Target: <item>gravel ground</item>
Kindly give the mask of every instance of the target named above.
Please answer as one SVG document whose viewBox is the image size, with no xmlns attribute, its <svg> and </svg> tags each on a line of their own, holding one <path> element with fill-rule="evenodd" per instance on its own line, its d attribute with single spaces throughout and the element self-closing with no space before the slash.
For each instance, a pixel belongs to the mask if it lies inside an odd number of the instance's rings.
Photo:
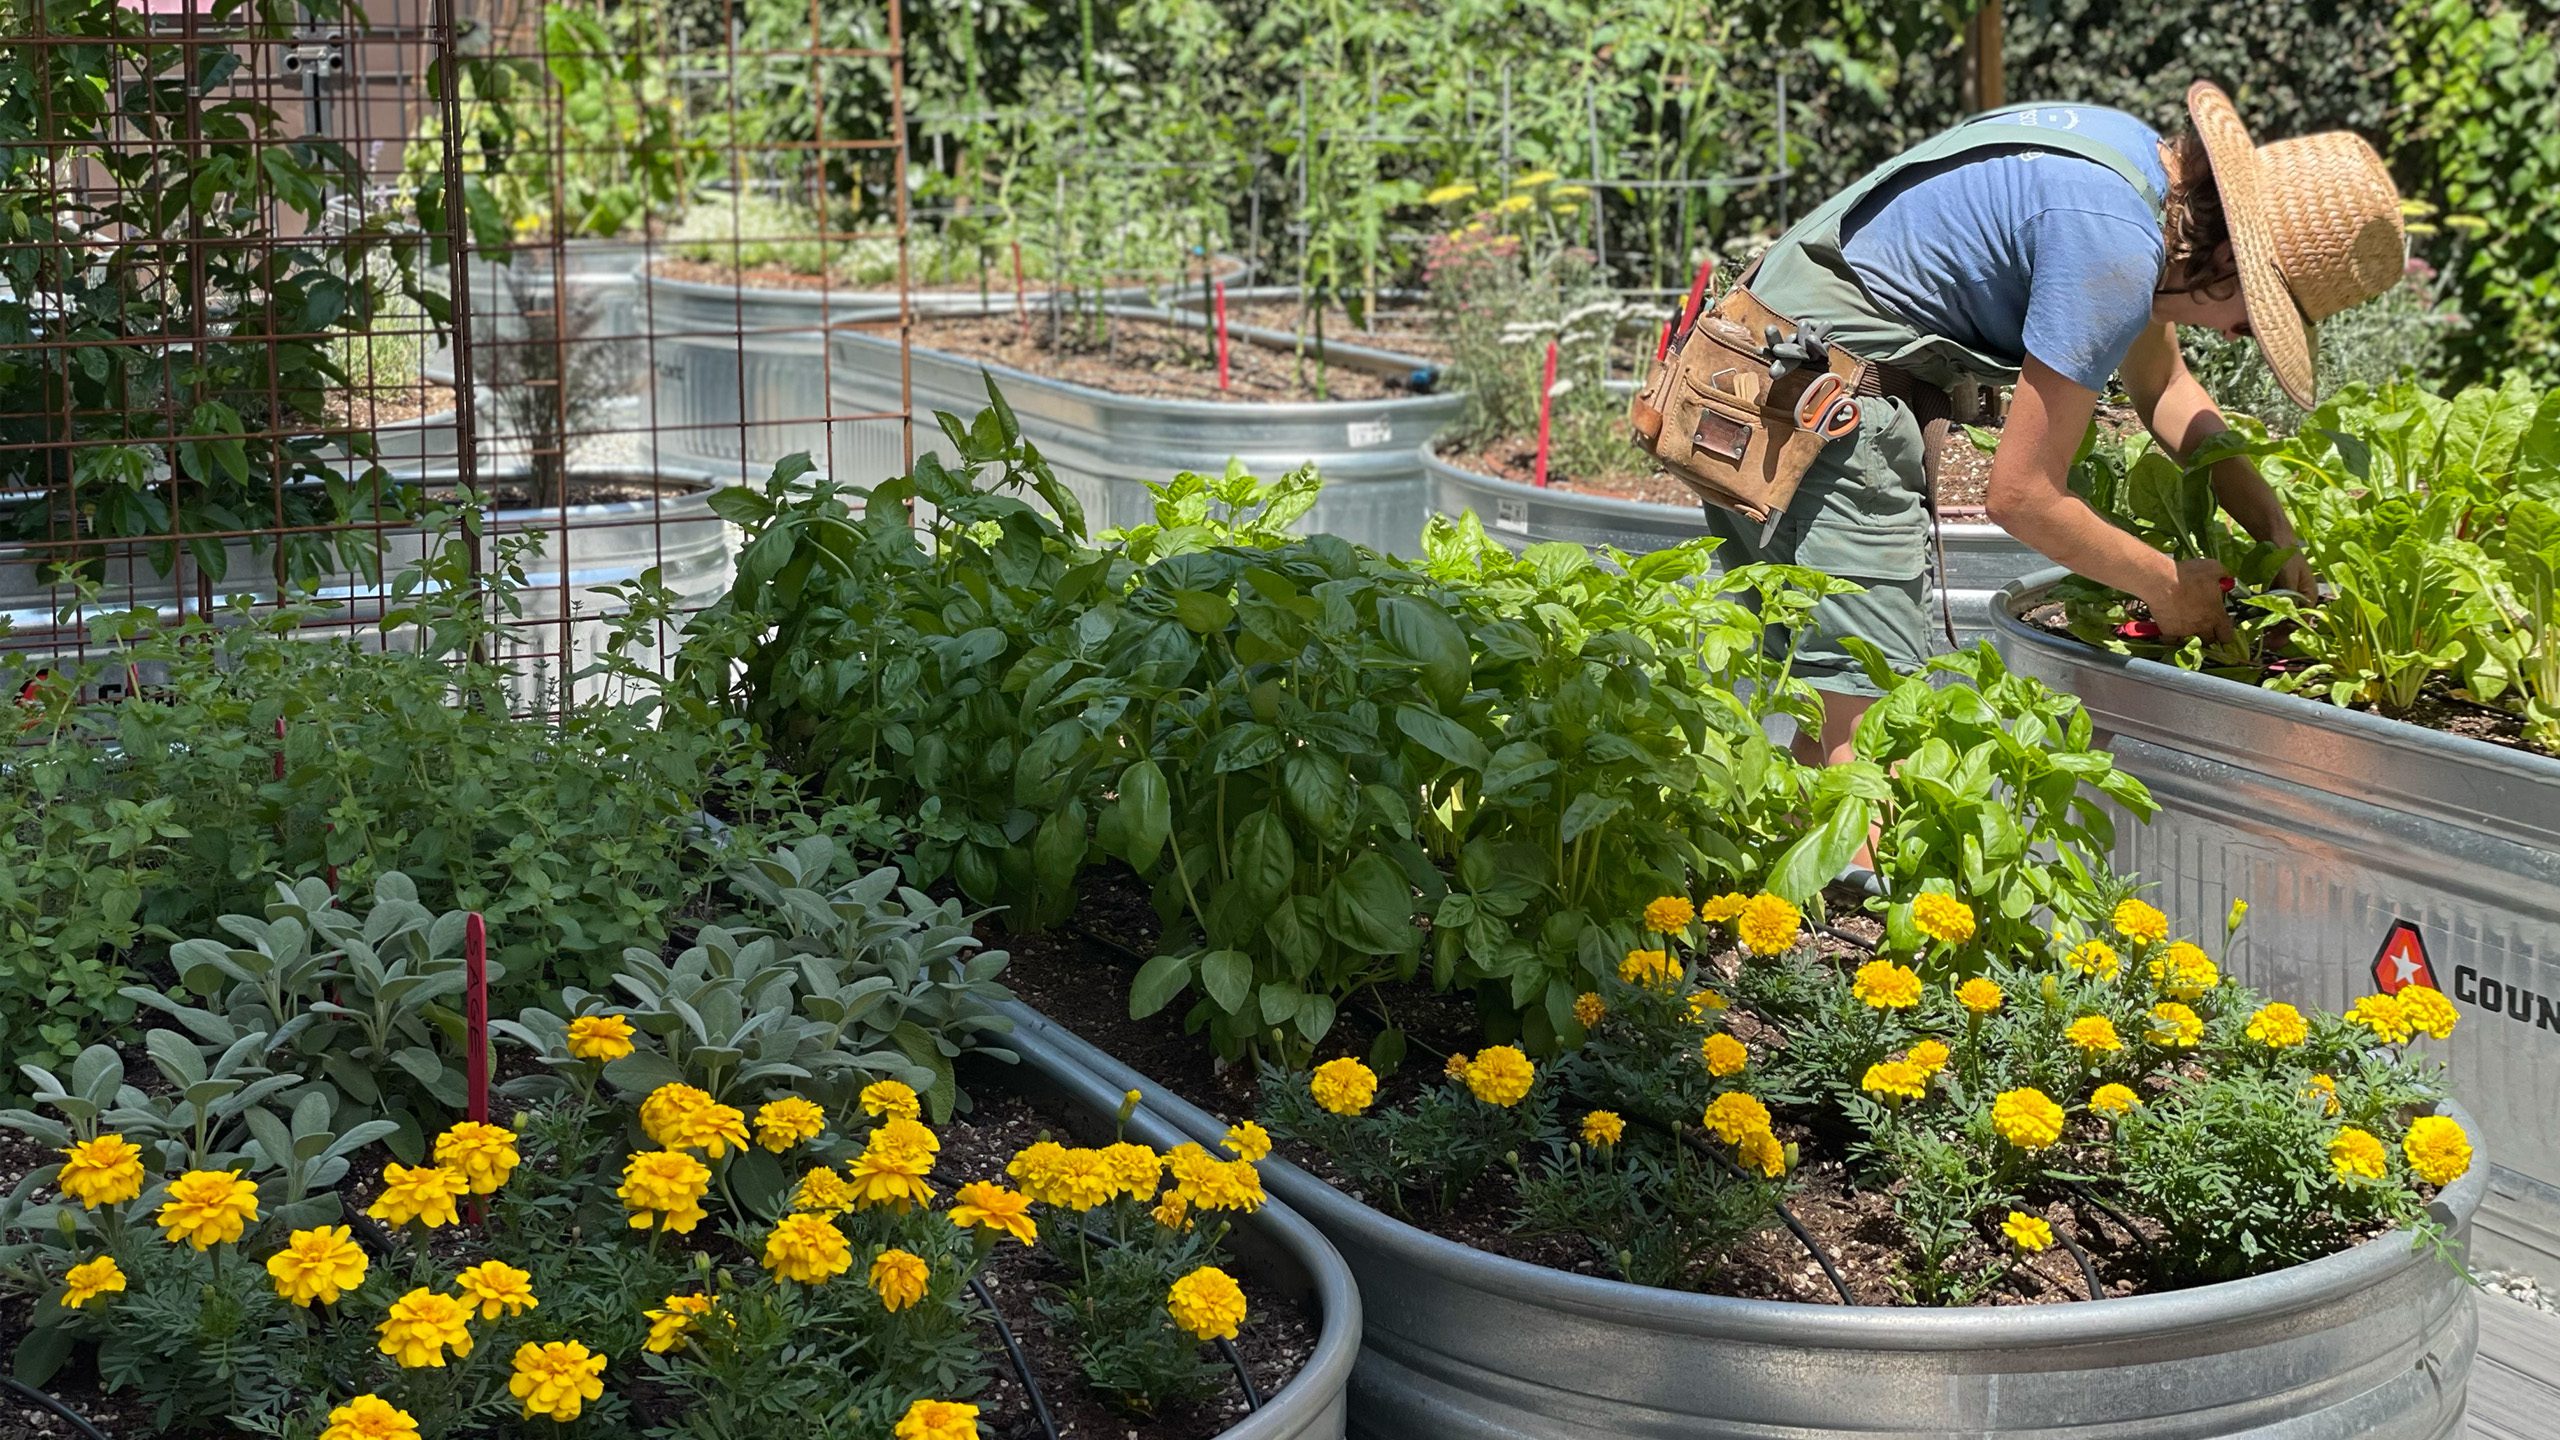
<svg viewBox="0 0 2560 1440">
<path fill-rule="evenodd" d="M 2533 1277 L 2512 1271 L 2483 1271 L 2480 1276 L 2486 1290 L 2548 1313 L 2560 1314 L 2560 1302 Z"/>
</svg>

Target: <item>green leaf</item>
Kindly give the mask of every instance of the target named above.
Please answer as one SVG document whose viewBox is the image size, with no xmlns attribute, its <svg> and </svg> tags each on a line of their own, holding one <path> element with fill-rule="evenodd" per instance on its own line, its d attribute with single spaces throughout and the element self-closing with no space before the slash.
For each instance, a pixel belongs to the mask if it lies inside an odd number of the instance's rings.
<svg viewBox="0 0 2560 1440">
<path fill-rule="evenodd" d="M 1140 875 L 1150 872 L 1171 831 L 1170 796 L 1164 773 L 1153 759 L 1145 759 L 1130 766 L 1121 775 L 1116 808 L 1124 812 L 1124 857 Z"/>
<path fill-rule="evenodd" d="M 1405 878 L 1384 856 L 1371 850 L 1356 857 L 1329 889 L 1334 935 L 1346 945 L 1367 954 L 1388 955 L 1417 950 L 1423 934 L 1412 924 L 1416 906 Z"/>
<path fill-rule="evenodd" d="M 1143 1019 L 1160 1011 L 1187 988 L 1192 977 L 1193 957 L 1186 955 L 1158 955 L 1145 963 L 1132 981 L 1129 999 L 1130 1018 Z"/>
<path fill-rule="evenodd" d="M 1289 891 L 1295 878 L 1296 863 L 1295 850 L 1285 822 L 1268 808 L 1255 811 L 1239 824 L 1232 845 L 1232 862 L 1235 881 L 1258 906 L 1273 905 Z"/>
<path fill-rule="evenodd" d="M 1394 717 L 1398 728 L 1410 738 L 1453 766 L 1474 773 L 1483 773 L 1492 764 L 1492 755 L 1478 738 L 1464 726 L 1442 714 L 1418 705 L 1408 703 L 1398 707 Z"/>
<path fill-rule="evenodd" d="M 1591 831 L 1610 822 L 1631 809 L 1631 802 L 1623 796 L 1605 796 L 1592 792 L 1585 792 L 1576 796 L 1567 806 L 1561 821 L 1559 836 L 1562 844 L 1570 845 Z"/>
<path fill-rule="evenodd" d="M 1203 988 L 1221 1010 L 1231 1015 L 1240 1013 L 1251 996 L 1254 976 L 1251 959 L 1240 951 L 1222 949 L 1209 952 L 1200 961 L 1200 977 Z"/>
<path fill-rule="evenodd" d="M 1471 667 L 1465 633 L 1445 610 L 1416 598 L 1390 595 L 1377 602 L 1378 631 L 1393 650 L 1421 667 L 1424 687 L 1443 706 L 1455 704 L 1470 687 Z"/>
<path fill-rule="evenodd" d="M 1845 799 L 1830 811 L 1823 823 L 1791 843 L 1775 863 L 1765 884 L 1770 892 L 1800 906 L 1808 902 L 1847 868 L 1867 838 L 1872 812 L 1865 800 Z"/>
</svg>

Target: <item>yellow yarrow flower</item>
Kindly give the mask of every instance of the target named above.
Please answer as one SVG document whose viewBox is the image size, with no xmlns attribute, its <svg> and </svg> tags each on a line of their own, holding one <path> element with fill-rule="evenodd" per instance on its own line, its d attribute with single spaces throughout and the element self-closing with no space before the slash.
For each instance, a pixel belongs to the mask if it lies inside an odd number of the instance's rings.
<svg viewBox="0 0 2560 1440">
<path fill-rule="evenodd" d="M 1930 1076 L 1929 1072 L 1906 1061 L 1887 1060 L 1869 1066 L 1861 1081 L 1861 1090 L 1889 1101 L 1917 1100 L 1924 1097 Z"/>
<path fill-rule="evenodd" d="M 601 1377 L 608 1358 L 591 1352 L 582 1342 L 521 1343 L 514 1356 L 508 1392 L 520 1401 L 522 1418 L 544 1417 L 563 1424 L 578 1420 L 585 1402 L 599 1399 L 603 1392 Z"/>
<path fill-rule="evenodd" d="M 810 1214 L 793 1214 L 780 1219 L 769 1234 L 762 1256 L 762 1265 L 781 1278 L 805 1284 L 819 1284 L 848 1270 L 852 1262 L 850 1243 L 831 1220 Z"/>
<path fill-rule="evenodd" d="M 2294 1006 L 2280 1001 L 2263 1006 L 2252 1014 L 2246 1025 L 2245 1033 L 2248 1038 L 2273 1050 L 2301 1045 L 2308 1037 L 2309 1029 L 2306 1020 Z"/>
<path fill-rule="evenodd" d="M 355 1396 L 347 1404 L 331 1408 L 319 1440 L 416 1440 L 420 1433 L 417 1422 L 411 1414 L 370 1393 Z"/>
<path fill-rule="evenodd" d="M 278 1296 L 302 1308 L 317 1303 L 336 1304 L 344 1292 L 360 1287 L 369 1269 L 369 1258 L 351 1239 L 349 1226 L 319 1226 L 292 1232 L 284 1248 L 268 1258 L 265 1265 Z"/>
<path fill-rule="evenodd" d="M 921 1099 L 911 1086 L 896 1080 L 882 1080 L 866 1085 L 858 1095 L 858 1105 L 865 1114 L 876 1119 L 897 1118 L 911 1120 L 921 1120 Z"/>
<path fill-rule="evenodd" d="M 711 1312 L 715 1302 L 708 1293 L 696 1292 L 688 1295 L 671 1295 L 665 1298 L 664 1308 L 644 1311 L 651 1325 L 644 1345 L 647 1352 L 662 1354 L 672 1351 L 695 1329 L 701 1317 Z"/>
<path fill-rule="evenodd" d="M 1708 1035 L 1701 1045 L 1702 1059 L 1710 1075 L 1719 1078 L 1730 1076 L 1746 1067 L 1749 1057 L 1746 1047 L 1727 1033 L 1718 1032 Z"/>
<path fill-rule="evenodd" d="M 55 1181 L 62 1194 L 87 1209 L 124 1203 L 138 1197 L 146 1186 L 140 1148 L 120 1135 L 108 1134 L 67 1146 L 59 1152 L 65 1157 Z"/>
<path fill-rule="evenodd" d="M 1670 935 L 1684 932 L 1695 919 L 1696 909 L 1692 902 L 1684 896 L 1662 896 L 1648 903 L 1643 912 L 1643 922 L 1648 931 L 1659 934 Z"/>
<path fill-rule="evenodd" d="M 1036 1223 L 1027 1215 L 1031 1197 L 982 1181 L 973 1181 L 959 1187 L 947 1215 L 953 1225 L 960 1228 L 982 1228 L 1012 1237 L 1025 1246 L 1033 1245 L 1037 1237 Z"/>
<path fill-rule="evenodd" d="M 1517 190 L 1527 190 L 1550 184 L 1559 179 L 1558 172 L 1548 169 L 1540 169 L 1520 177 L 1512 182 L 1512 189 Z"/>
<path fill-rule="evenodd" d="M 1178 1327 L 1202 1341 L 1235 1338 L 1248 1310 L 1244 1294 L 1232 1277 L 1217 1267 L 1204 1265 L 1175 1281 L 1168 1292 L 1168 1309 Z"/>
<path fill-rule="evenodd" d="M 483 1321 L 516 1316 L 538 1306 L 529 1272 L 500 1261 L 487 1260 L 458 1272 L 455 1285 L 467 1302 L 477 1302 Z"/>
<path fill-rule="evenodd" d="M 2123 1115 L 2139 1107 L 2141 1102 L 2137 1093 L 2125 1085 L 2110 1083 L 2099 1087 L 2091 1096 L 2090 1105 L 2093 1110 L 2112 1115 Z"/>
<path fill-rule="evenodd" d="M 2059 1140 L 2064 1122 L 2064 1112 L 2048 1095 L 2032 1086 L 2001 1092 L 1995 1100 L 1992 1112 L 1994 1128 L 2004 1140 L 2021 1149 L 2032 1151 L 2048 1148 Z"/>
<path fill-rule="evenodd" d="M 2078 973 L 2104 980 L 2112 980 L 2119 972 L 2122 964 L 2121 957 L 2115 949 L 2102 940 L 2090 939 L 2071 948 L 2064 957 L 2066 967 Z"/>
<path fill-rule="evenodd" d="M 1727 1144 L 1737 1144 L 1745 1135 L 1771 1130 L 1771 1116 L 1765 1105 L 1755 1097 L 1743 1091 L 1731 1091 L 1719 1095 L 1706 1107 L 1702 1119 L 1703 1127 Z"/>
<path fill-rule="evenodd" d="M 1888 960 L 1878 959 L 1862 964 L 1854 974 L 1852 995 L 1872 1009 L 1907 1009 L 1919 1004 L 1922 991 L 1920 977 L 1913 969 Z"/>
<path fill-rule="evenodd" d="M 77 1310 L 101 1295 L 127 1291 L 127 1277 L 116 1260 L 110 1256 L 101 1255 L 70 1267 L 65 1276 L 66 1291 L 60 1302 L 65 1308 Z"/>
<path fill-rule="evenodd" d="M 1999 1011 L 2006 998 L 2000 986 L 1989 979 L 1976 977 L 1964 981 L 1956 989 L 1956 998 L 1968 1011 L 1976 1015 L 1983 1015 Z"/>
<path fill-rule="evenodd" d="M 2439 1040 L 2449 1038 L 2458 1023 L 2458 1012 L 2446 996 L 2430 986 L 2411 984 L 2403 987 L 2393 995 L 2401 1018 L 2413 1032 L 2422 1033 Z"/>
<path fill-rule="evenodd" d="M 1465 1082 L 1470 1091 L 1480 1102 L 1508 1109 L 1527 1096 L 1534 1082 L 1535 1067 L 1517 1046 L 1495 1045 L 1480 1050 L 1466 1072 Z"/>
<path fill-rule="evenodd" d="M 617 1196 L 631 1213 L 627 1222 L 631 1228 L 646 1229 L 656 1226 L 673 1233 L 688 1234 L 708 1213 L 700 1204 L 712 1181 L 709 1167 L 696 1157 L 674 1149 L 634 1153 L 628 1158 Z"/>
<path fill-rule="evenodd" d="M 2121 1049 L 2122 1043 L 2115 1026 L 2107 1016 L 2093 1014 L 2079 1017 L 2071 1022 L 2065 1031 L 2065 1038 L 2075 1047 L 2088 1054 L 2112 1053 Z"/>
<path fill-rule="evenodd" d="M 2361 997 L 2352 1004 L 2344 1016 L 2345 1020 L 2369 1031 L 2377 1040 L 2394 1044 L 2404 1043 L 2414 1037 L 2415 1028 L 2396 996 L 2377 993 Z"/>
<path fill-rule="evenodd" d="M 1229 1127 L 1221 1144 L 1239 1159 L 1248 1162 L 1259 1162 L 1271 1153 L 1273 1141 L 1267 1131 L 1255 1121 L 1245 1120 Z"/>
<path fill-rule="evenodd" d="M 1491 206 L 1495 214 L 1514 214 L 1528 210 L 1535 204 L 1534 197 L 1526 194 L 1514 194 L 1505 197 Z"/>
<path fill-rule="evenodd" d="M 2158 944 L 2166 939 L 2168 926 L 2167 918 L 2163 912 L 2140 899 L 2127 898 L 2116 906 L 2111 917 L 2112 928 L 2122 937 L 2143 944 Z"/>
<path fill-rule="evenodd" d="M 467 1328 L 469 1309 L 460 1299 L 421 1287 L 412 1290 L 391 1304 L 378 1329 L 378 1351 L 393 1358 L 401 1368 L 444 1368 L 448 1349 L 456 1358 L 469 1356 L 473 1343 Z"/>
<path fill-rule="evenodd" d="M 1619 980 L 1624 984 L 1641 987 L 1670 986 L 1683 978 L 1682 968 L 1665 949 L 1638 948 L 1627 952 L 1617 971 Z"/>
<path fill-rule="evenodd" d="M 1317 1104 L 1329 1112 L 1346 1117 L 1363 1114 L 1375 1099 L 1378 1078 L 1369 1067 L 1354 1058 L 1342 1057 L 1317 1066 L 1310 1079 L 1310 1092 Z"/>
<path fill-rule="evenodd" d="M 1444 205 L 1472 197 L 1478 193 L 1478 186 L 1469 182 L 1455 182 L 1437 187 L 1425 194 L 1423 203 L 1434 206 Z"/>
<path fill-rule="evenodd" d="M 2049 1223 L 2043 1219 L 2020 1211 L 2011 1210 L 2002 1224 L 2002 1232 L 2010 1244 L 2022 1254 L 2032 1255 L 2041 1253 L 2051 1248 L 2055 1242 L 2055 1235 Z"/>
<path fill-rule="evenodd" d="M 873 1260 L 868 1275 L 869 1286 L 880 1299 L 886 1312 L 894 1313 L 920 1302 L 929 1291 L 930 1269 L 923 1259 L 904 1249 L 888 1248 Z"/>
<path fill-rule="evenodd" d="M 504 1186 L 520 1162 L 517 1133 L 510 1128 L 482 1122 L 459 1122 L 438 1137 L 433 1150 L 436 1165 L 461 1173 L 471 1194 L 491 1195 Z"/>
<path fill-rule="evenodd" d="M 2329 1141 L 2328 1152 L 2333 1171 L 2339 1178 L 2384 1179 L 2388 1171 L 2387 1154 L 2380 1140 L 2369 1132 L 2349 1125 L 2340 1129 Z"/>
<path fill-rule="evenodd" d="M 2443 1116 L 2423 1116 L 2411 1122 L 2402 1142 L 2402 1150 L 2413 1172 L 2428 1183 L 2439 1188 L 2452 1184 L 2470 1169 L 2472 1150 L 2466 1133 L 2458 1122 Z"/>
<path fill-rule="evenodd" d="M 1736 934 L 1745 951 L 1756 958 L 1783 954 L 1794 946 L 1801 932 L 1802 917 L 1798 907 L 1781 897 L 1763 892 L 1747 902 L 1735 920 Z"/>
<path fill-rule="evenodd" d="M 896 1423 L 893 1432 L 893 1440 L 980 1440 L 976 1423 L 979 1408 L 971 1404 L 919 1398 L 912 1403 Z"/>
<path fill-rule="evenodd" d="M 754 1116 L 758 1143 L 768 1151 L 779 1154 L 824 1134 L 827 1122 L 823 1108 L 808 1099 L 797 1096 L 787 1096 L 761 1105 Z"/>
<path fill-rule="evenodd" d="M 1572 1011 L 1575 1021 L 1586 1031 L 1595 1029 L 1607 1014 L 1607 1007 L 1601 996 L 1594 992 L 1583 992 L 1575 998 Z"/>
<path fill-rule="evenodd" d="M 1580 1135 L 1584 1145 L 1596 1148 L 1605 1148 L 1618 1144 L 1624 1136 L 1624 1122 L 1621 1116 L 1609 1110 L 1593 1110 L 1585 1115 L 1580 1126 Z"/>
<path fill-rule="evenodd" d="M 1977 931 L 1976 917 L 1971 907 L 1956 896 L 1928 890 L 1913 898 L 1912 923 L 1924 934 L 1942 943 L 1959 946 L 1972 939 Z"/>
<path fill-rule="evenodd" d="M 246 1223 L 260 1218 L 257 1186 L 238 1172 L 197 1170 L 186 1172 L 170 1182 L 166 1198 L 155 1218 L 170 1243 L 188 1243 L 201 1252 L 218 1243 L 234 1243 L 244 1234 Z"/>
<path fill-rule="evenodd" d="M 2193 1048 L 2199 1043 L 2203 1032 L 2203 1019 L 2187 1005 L 2173 1001 L 2154 1004 L 2149 1012 L 2153 1022 L 2147 1036 L 2152 1044 L 2173 1049 Z"/>
<path fill-rule="evenodd" d="M 634 1028 L 628 1020 L 618 1015 L 583 1015 L 569 1020 L 567 1028 L 567 1048 L 571 1058 L 593 1062 L 609 1062 L 626 1057 L 634 1052 Z"/>
</svg>

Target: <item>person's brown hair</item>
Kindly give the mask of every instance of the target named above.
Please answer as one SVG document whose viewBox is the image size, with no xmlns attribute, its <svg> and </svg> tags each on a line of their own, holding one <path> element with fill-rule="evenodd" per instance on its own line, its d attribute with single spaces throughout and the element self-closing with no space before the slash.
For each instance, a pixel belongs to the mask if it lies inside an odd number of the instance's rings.
<svg viewBox="0 0 2560 1440">
<path fill-rule="evenodd" d="M 2171 141 L 2173 181 L 2165 199 L 2163 215 L 2166 261 L 2161 287 L 2165 293 L 2195 290 L 2223 277 L 2217 266 L 2217 253 L 2231 235 L 2208 153 L 2198 132 L 2190 124 Z"/>
</svg>

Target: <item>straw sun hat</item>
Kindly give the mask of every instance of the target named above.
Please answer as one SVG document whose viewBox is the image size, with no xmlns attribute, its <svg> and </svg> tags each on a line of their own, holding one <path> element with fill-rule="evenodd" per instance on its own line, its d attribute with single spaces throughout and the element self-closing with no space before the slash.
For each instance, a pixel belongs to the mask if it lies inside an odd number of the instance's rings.
<svg viewBox="0 0 2560 1440">
<path fill-rule="evenodd" d="M 2199 81 L 2187 92 L 2188 111 L 2209 158 L 2229 227 L 2251 331 L 2281 387 L 2305 409 L 2315 404 L 2316 323 L 2388 291 L 2405 274 L 2406 244 L 2398 192 L 2382 160 L 2365 140 L 2349 132 L 2326 132 L 2255 146 L 2229 96 L 2215 84 Z"/>
</svg>

